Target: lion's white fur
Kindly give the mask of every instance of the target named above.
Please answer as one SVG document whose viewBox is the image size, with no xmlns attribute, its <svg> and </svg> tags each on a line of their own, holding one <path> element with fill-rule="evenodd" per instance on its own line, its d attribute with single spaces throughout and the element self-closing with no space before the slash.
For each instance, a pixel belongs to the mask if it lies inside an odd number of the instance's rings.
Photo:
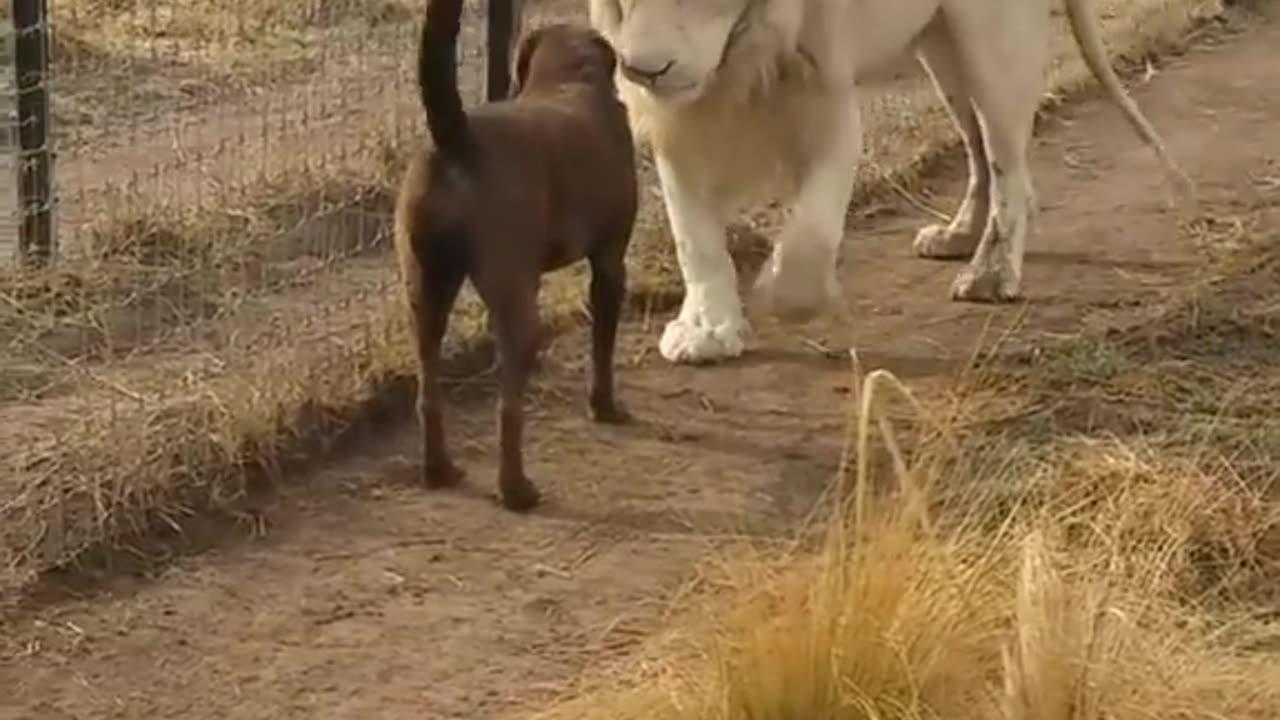
<svg viewBox="0 0 1280 720">
<path fill-rule="evenodd" d="M 725 246 L 727 222 L 747 204 L 774 198 L 788 203 L 791 213 L 755 286 L 760 303 L 783 318 L 810 316 L 836 297 L 835 264 L 843 232 L 843 220 L 863 146 L 858 85 L 905 55 L 916 52 L 951 110 L 969 152 L 971 178 L 965 197 L 950 225 L 923 228 L 914 246 L 922 257 L 973 256 L 952 287 L 953 297 L 970 300 L 1008 300 L 1020 292 L 1024 245 L 1034 217 L 1035 197 L 1025 157 L 1050 55 L 1050 0 L 590 0 L 591 23 L 613 43 L 620 56 L 620 90 L 639 138 L 653 148 L 686 291 L 680 314 L 666 327 L 659 349 L 672 362 L 705 362 L 740 355 L 751 332 L 736 290 L 737 277 Z M 1176 173 L 1155 133 L 1120 86 L 1105 59 L 1088 0 L 1066 0 L 1073 27 L 1089 65 L 1142 137 Z"/>
<path fill-rule="evenodd" d="M 793 183 L 810 151 L 803 147 L 795 131 L 822 117 L 821 109 L 807 117 L 806 89 L 811 83 L 812 66 L 796 52 L 799 31 L 794 27 L 798 12 L 787 18 L 772 17 L 768 23 L 755 23 L 740 42 L 744 50 L 741 61 L 728 65 L 719 81 L 695 102 L 673 109 L 632 83 L 621 81 L 619 90 L 629 110 L 635 133 L 665 155 L 686 155 L 692 153 L 715 162 L 698 164 L 697 170 L 715 170 L 714 176 L 700 179 L 711 188 L 720 183 L 726 184 L 717 192 L 745 202 L 752 189 L 772 194 Z M 608 35 L 617 36 L 617 25 L 598 22 Z M 799 11 L 801 3 L 778 3 L 779 7 Z M 592 2 L 593 11 L 607 3 Z M 741 180 L 754 177 L 758 182 L 747 184 Z"/>
</svg>

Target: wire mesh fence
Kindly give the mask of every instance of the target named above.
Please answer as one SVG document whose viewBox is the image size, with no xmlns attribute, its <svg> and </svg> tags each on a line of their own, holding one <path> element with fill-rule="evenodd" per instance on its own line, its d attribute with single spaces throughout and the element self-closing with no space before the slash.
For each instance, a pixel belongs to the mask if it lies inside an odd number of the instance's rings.
<svg viewBox="0 0 1280 720">
<path fill-rule="evenodd" d="M 372 147 L 412 131 L 418 114 L 407 86 L 415 38 L 416 4 L 391 0 L 314 0 L 302 3 L 211 0 L 187 3 L 164 0 L 52 0 L 55 115 L 58 152 L 59 245 L 65 253 L 92 251 L 93 227 L 128 215 L 175 208 L 191 209 L 240 202 L 259 185 L 297 174 L 344 168 Z M 476 32 L 470 32 L 462 45 L 471 56 L 481 49 Z"/>
<path fill-rule="evenodd" d="M 17 31 L 12 13 L 12 6 L 6 2 L 0 10 L 0 263 L 10 262 L 17 259 L 19 240 L 18 179 L 19 162 L 18 157 L 18 137 L 16 72 L 15 65 Z"/>
<path fill-rule="evenodd" d="M 0 264 L 17 261 L 19 223 L 17 181 L 18 166 L 17 157 L 17 105 L 13 45 L 14 35 L 12 21 L 6 6 L 0 23 Z"/>
<path fill-rule="evenodd" d="M 425 128 L 414 77 L 422 0 L 16 0 L 4 3 L 0 87 L 0 435 L 0 587 L 68 557 L 138 520 L 117 509 L 134 506 L 148 513 L 196 502 L 182 495 L 193 487 L 226 487 L 224 476 L 274 442 L 300 406 L 352 393 L 403 342 L 394 332 L 395 273 L 386 253 L 395 180 Z M 486 10 L 483 0 L 466 0 L 460 49 L 460 84 L 469 103 L 481 100 L 485 90 Z M 18 84 L 24 79 L 48 97 L 44 138 L 33 138 L 31 117 L 18 118 Z M 19 192 L 37 150 L 51 150 L 50 196 L 32 206 L 30 188 Z M 52 220 L 47 263 L 26 245 L 23 216 L 44 209 Z M 517 1 L 499 0 L 497 34 L 514 32 Z M 47 62 L 43 74 L 14 66 L 24 47 Z"/>
<path fill-rule="evenodd" d="M 2 241 L 5 264 L 57 255 L 47 274 L 11 275 L 4 290 L 17 295 L 7 333 L 11 358 L 49 349 L 50 329 L 83 336 L 54 346 L 110 346 L 116 337 L 130 334 L 129 351 L 146 344 L 158 333 L 227 313 L 228 301 L 279 289 L 385 240 L 389 203 L 370 202 L 369 195 L 386 194 L 405 147 L 421 134 L 422 113 L 412 86 L 420 3 L 413 0 L 258 0 L 14 0 L 5 58 L 6 167 L 4 199 L 11 207 Z M 482 91 L 484 41 L 482 5 L 473 1 L 466 6 L 460 80 L 469 99 L 478 100 Z M 48 190 L 42 194 L 39 160 L 56 164 Z M 42 240 L 31 220 L 45 212 L 53 226 Z M 27 103 L 20 122 L 16 97 Z M 15 77 L 31 86 L 14 92 Z"/>
</svg>

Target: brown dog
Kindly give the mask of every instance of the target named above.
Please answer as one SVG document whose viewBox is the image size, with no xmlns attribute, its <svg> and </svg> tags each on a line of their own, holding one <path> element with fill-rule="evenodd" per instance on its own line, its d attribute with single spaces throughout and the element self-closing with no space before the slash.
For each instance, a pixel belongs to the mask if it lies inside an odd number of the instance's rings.
<svg viewBox="0 0 1280 720">
<path fill-rule="evenodd" d="M 402 184 L 395 213 L 395 235 L 401 275 L 409 303 L 419 365 L 418 414 L 424 441 L 423 481 L 432 488 L 454 484 L 464 477 L 446 450 L 436 368 L 451 309 L 464 279 L 469 278 L 492 315 L 501 364 L 498 418 L 501 448 L 499 482 L 501 502 L 512 511 L 535 507 L 541 496 L 523 470 L 523 397 L 535 355 L 539 323 L 537 297 L 541 274 L 586 258 L 591 266 L 592 364 L 588 406 L 595 421 L 624 423 L 628 414 L 615 402 L 612 363 L 626 280 L 624 260 L 637 210 L 637 185 L 632 133 L 613 81 L 616 58 L 608 42 L 588 28 L 561 24 L 542 27 L 524 35 L 515 52 L 512 97 L 465 113 L 456 80 L 456 46 L 463 0 L 429 0 L 420 42 L 419 85 L 433 145 L 414 157 Z"/>
</svg>

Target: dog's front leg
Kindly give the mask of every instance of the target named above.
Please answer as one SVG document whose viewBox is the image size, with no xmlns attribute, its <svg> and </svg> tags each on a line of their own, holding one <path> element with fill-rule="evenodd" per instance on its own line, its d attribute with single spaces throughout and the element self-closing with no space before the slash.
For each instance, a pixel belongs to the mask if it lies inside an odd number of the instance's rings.
<svg viewBox="0 0 1280 720">
<path fill-rule="evenodd" d="M 590 259 L 592 276 L 590 282 L 589 297 L 592 320 L 591 375 L 589 393 L 589 406 L 591 417 L 600 423 L 621 424 L 630 420 L 630 415 L 617 400 L 613 368 L 618 328 L 626 291 L 625 245 L 619 245 L 617 250 L 595 254 Z"/>
<path fill-rule="evenodd" d="M 719 205 L 681 165 L 680 159 L 668 157 L 658 150 L 655 159 L 684 285 L 685 295 L 679 315 L 666 325 L 659 346 L 662 357 L 673 363 L 708 363 L 740 356 L 752 331 L 744 315 L 737 288 L 737 273 L 727 247 L 727 218 Z"/>
<path fill-rule="evenodd" d="M 845 226 L 845 219 L 863 147 L 861 112 L 856 94 L 851 90 L 847 94 L 831 99 L 828 108 L 818 114 L 813 133 L 815 150 L 801 179 L 791 211 L 768 261 L 758 276 L 753 290 L 754 300 L 761 309 L 785 321 L 805 321 L 840 300 L 840 288 L 836 274 L 836 264 Z"/>
</svg>

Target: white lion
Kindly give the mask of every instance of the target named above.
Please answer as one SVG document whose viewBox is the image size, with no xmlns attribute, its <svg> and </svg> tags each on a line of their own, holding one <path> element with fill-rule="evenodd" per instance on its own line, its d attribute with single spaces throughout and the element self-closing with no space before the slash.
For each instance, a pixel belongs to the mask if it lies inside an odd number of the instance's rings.
<svg viewBox="0 0 1280 720">
<path fill-rule="evenodd" d="M 620 88 L 639 137 L 652 147 L 685 287 L 682 309 L 660 338 L 660 352 L 669 362 L 708 362 L 740 355 L 751 331 L 738 295 L 736 273 L 726 246 L 726 227 L 733 214 L 753 202 L 774 198 L 789 202 L 790 215 L 754 288 L 757 300 L 781 319 L 800 320 L 825 309 L 838 295 L 835 264 L 863 143 L 858 86 L 914 52 L 929 73 L 965 140 L 970 171 L 966 194 L 950 224 L 924 226 L 913 241 L 917 255 L 935 258 L 972 257 L 952 284 L 953 299 L 1002 302 L 1019 296 L 1025 243 L 1034 216 L 1035 200 L 1027 157 L 1035 113 L 1045 87 L 1052 43 L 1051 0 L 590 0 L 590 22 L 612 42 L 619 55 Z M 1065 0 L 1071 27 L 1089 68 L 1183 190 L 1191 186 L 1166 153 L 1162 141 L 1124 90 L 1109 63 L 1088 0 Z"/>
</svg>

